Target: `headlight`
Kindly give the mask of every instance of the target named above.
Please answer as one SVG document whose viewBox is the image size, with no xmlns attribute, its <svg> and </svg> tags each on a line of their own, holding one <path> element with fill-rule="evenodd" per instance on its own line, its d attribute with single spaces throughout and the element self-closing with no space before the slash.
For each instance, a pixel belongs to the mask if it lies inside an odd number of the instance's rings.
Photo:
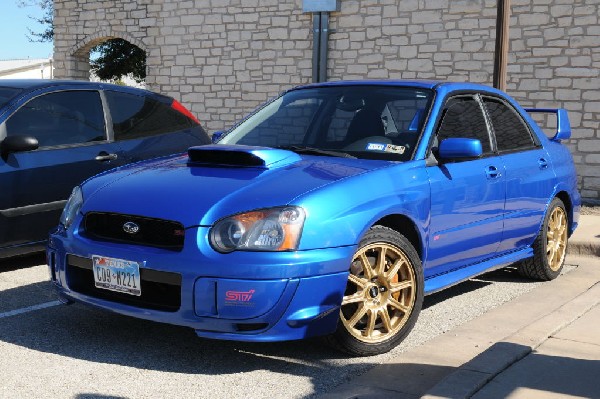
<svg viewBox="0 0 600 399">
<path fill-rule="evenodd" d="M 305 218 L 305 212 L 301 207 L 286 207 L 260 210 L 239 214 L 222 219 L 215 224 L 210 233 L 210 239 L 212 247 L 219 252 L 225 253 L 237 250 L 262 251 L 285 251 L 297 249 Z"/>
<path fill-rule="evenodd" d="M 69 228 L 75 218 L 81 207 L 83 203 L 83 199 L 81 190 L 79 186 L 76 186 L 73 190 L 71 195 L 68 200 L 64 208 L 60 218 L 60 222 L 65 228 Z"/>
</svg>

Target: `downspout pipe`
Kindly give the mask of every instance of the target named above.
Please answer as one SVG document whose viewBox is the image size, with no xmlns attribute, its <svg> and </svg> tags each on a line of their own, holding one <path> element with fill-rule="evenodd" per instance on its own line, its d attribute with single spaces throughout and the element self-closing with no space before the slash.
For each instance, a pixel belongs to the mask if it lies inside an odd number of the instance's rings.
<svg viewBox="0 0 600 399">
<path fill-rule="evenodd" d="M 315 83 L 319 82 L 320 76 L 319 60 L 320 54 L 321 32 L 321 17 L 320 12 L 313 12 L 313 43 L 312 66 L 312 81 Z"/>
<path fill-rule="evenodd" d="M 319 82 L 326 82 L 327 80 L 328 49 L 329 29 L 329 12 L 321 12 L 320 31 L 320 40 L 319 71 Z"/>
</svg>

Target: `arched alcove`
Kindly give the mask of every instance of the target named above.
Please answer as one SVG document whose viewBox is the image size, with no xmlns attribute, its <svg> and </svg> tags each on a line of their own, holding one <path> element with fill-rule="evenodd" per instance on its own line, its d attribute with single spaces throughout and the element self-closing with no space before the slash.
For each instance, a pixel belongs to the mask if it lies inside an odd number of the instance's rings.
<svg viewBox="0 0 600 399">
<path fill-rule="evenodd" d="M 102 30 L 81 40 L 69 49 L 66 64 L 67 74 L 69 77 L 77 79 L 90 80 L 92 73 L 91 69 L 92 62 L 90 58 L 91 53 L 94 49 L 98 49 L 99 45 L 110 43 L 122 44 L 126 46 L 140 50 L 137 54 L 141 53 L 144 58 L 143 67 L 145 69 L 145 58 L 148 51 L 143 43 L 130 35 L 126 33 L 116 33 L 105 30 Z M 107 47 L 105 45 L 105 52 Z"/>
</svg>

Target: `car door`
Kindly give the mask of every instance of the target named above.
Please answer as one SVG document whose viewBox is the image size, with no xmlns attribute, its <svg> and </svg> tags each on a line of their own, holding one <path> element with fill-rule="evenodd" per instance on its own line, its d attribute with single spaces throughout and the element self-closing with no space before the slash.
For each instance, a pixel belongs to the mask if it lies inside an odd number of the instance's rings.
<svg viewBox="0 0 600 399">
<path fill-rule="evenodd" d="M 528 125 L 514 108 L 507 102 L 502 99 L 484 95 L 483 101 L 493 128 L 498 152 L 505 166 L 506 192 L 503 239 L 499 248 L 500 252 L 516 250 L 530 245 L 536 236 L 547 205 L 553 193 L 555 182 L 555 175 L 547 152 L 540 144 Z"/>
<path fill-rule="evenodd" d="M 184 107 L 169 97 L 154 94 L 142 95 L 138 93 L 134 93 L 106 90 L 104 94 L 111 117 L 111 128 L 114 139 L 132 162 L 170 154 L 185 152 L 188 148 L 192 146 L 210 143 L 210 139 L 199 124 Z"/>
<path fill-rule="evenodd" d="M 57 224 L 63 206 L 74 186 L 93 175 L 119 165 L 122 161 L 118 146 L 108 142 L 105 126 L 105 119 L 99 91 L 91 90 L 61 90 L 37 95 L 23 104 L 0 125 L 1 138 L 19 135 L 35 137 L 39 143 L 39 149 L 32 151 L 14 152 L 3 154 L 0 160 L 0 186 L 2 193 L 0 197 L 0 247 L 11 247 L 44 242 L 50 229 Z"/>
<path fill-rule="evenodd" d="M 447 272 L 494 256 L 501 240 L 503 224 L 502 217 L 504 209 L 505 191 L 504 165 L 501 158 L 493 153 L 493 144 L 479 98 L 475 95 L 464 95 L 449 99 L 444 106 L 443 115 L 437 129 L 436 138 L 438 143 L 447 138 L 463 138 L 480 139 L 483 152 L 482 158 L 443 162 L 427 167 L 431 190 L 431 217 L 428 241 L 428 251 L 425 266 L 425 277 Z"/>
</svg>

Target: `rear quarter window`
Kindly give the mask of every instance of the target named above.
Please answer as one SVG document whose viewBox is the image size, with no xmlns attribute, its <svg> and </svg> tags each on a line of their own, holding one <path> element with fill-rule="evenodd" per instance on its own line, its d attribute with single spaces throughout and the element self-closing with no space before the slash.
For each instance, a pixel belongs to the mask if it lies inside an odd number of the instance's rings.
<svg viewBox="0 0 600 399">
<path fill-rule="evenodd" d="M 169 105 L 156 100 L 149 97 L 110 91 L 106 91 L 106 96 L 111 115 L 115 140 L 125 140 L 151 136 L 188 129 L 197 125 L 194 121 L 172 108 Z"/>
<path fill-rule="evenodd" d="M 510 151 L 516 151 L 529 149 L 535 147 L 535 143 L 531 133 L 528 127 L 521 117 L 514 109 L 498 99 L 485 97 L 484 96 L 483 100 L 494 129 L 497 147 L 499 152 Z"/>
</svg>

